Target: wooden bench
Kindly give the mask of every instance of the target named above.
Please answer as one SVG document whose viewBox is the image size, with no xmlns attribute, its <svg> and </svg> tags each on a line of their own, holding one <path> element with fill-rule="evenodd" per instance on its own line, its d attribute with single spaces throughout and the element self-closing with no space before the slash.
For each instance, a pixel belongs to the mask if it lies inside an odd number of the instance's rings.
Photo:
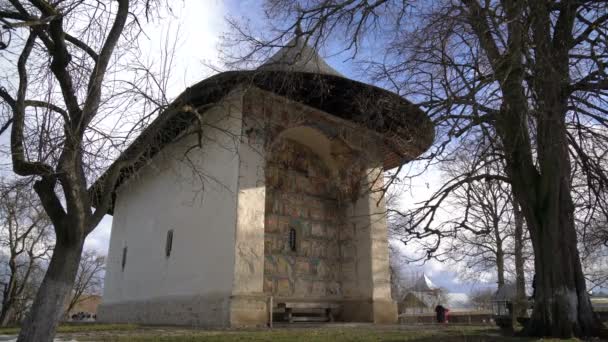
<svg viewBox="0 0 608 342">
<path fill-rule="evenodd" d="M 297 322 L 334 322 L 334 311 L 340 308 L 340 305 L 335 303 L 319 302 L 280 302 L 277 306 L 284 309 L 284 317 L 286 321 L 290 323 Z M 325 315 L 317 316 L 295 316 L 294 311 L 302 312 L 310 314 L 312 310 L 321 310 Z"/>
</svg>

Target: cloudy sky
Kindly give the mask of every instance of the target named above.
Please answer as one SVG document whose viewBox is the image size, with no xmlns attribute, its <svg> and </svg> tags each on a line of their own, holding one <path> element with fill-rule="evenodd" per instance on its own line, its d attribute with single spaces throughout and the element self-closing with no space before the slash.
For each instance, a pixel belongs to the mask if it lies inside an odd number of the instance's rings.
<svg viewBox="0 0 608 342">
<path fill-rule="evenodd" d="M 179 37 L 169 91 L 171 96 L 176 96 L 189 86 L 215 73 L 211 66 L 221 66 L 219 50 L 222 36 L 228 29 L 225 19 L 228 16 L 235 18 L 247 17 L 254 25 L 262 19 L 262 13 L 257 0 L 186 0 L 175 2 L 173 9 L 174 16 L 168 16 L 161 24 L 151 23 L 144 28 L 148 38 L 142 42 L 151 58 L 159 55 L 162 42 L 167 35 Z M 430 262 L 422 266 L 406 266 L 409 271 L 424 272 L 438 285 L 444 287 L 453 292 L 468 292 L 473 288 L 481 287 L 480 283 L 461 283 L 456 277 L 454 272 L 448 270 L 446 266 L 437 262 Z M 401 202 L 404 208 L 422 200 L 434 190 L 440 181 L 439 172 L 432 171 L 418 178 L 411 191 L 403 195 Z M 99 225 L 87 238 L 84 248 L 97 250 L 100 254 L 107 254 L 112 224 L 112 216 L 106 216 Z M 360 73 L 346 56 L 325 56 L 330 65 L 347 77 L 365 81 L 365 76 Z M 8 136 L 6 135 L 0 140 L 0 144 L 6 144 Z"/>
</svg>

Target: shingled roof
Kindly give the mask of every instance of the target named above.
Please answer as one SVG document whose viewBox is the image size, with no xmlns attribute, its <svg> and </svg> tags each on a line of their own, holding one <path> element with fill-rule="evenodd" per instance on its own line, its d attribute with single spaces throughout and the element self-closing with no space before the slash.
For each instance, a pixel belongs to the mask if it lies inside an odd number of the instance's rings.
<svg viewBox="0 0 608 342">
<path fill-rule="evenodd" d="M 318 54 L 316 50 L 307 45 L 303 37 L 296 36 L 259 67 L 258 66 L 257 70 L 263 71 L 305 72 L 316 74 L 338 76 L 345 77 L 334 69 Z"/>
<path fill-rule="evenodd" d="M 229 92 L 240 86 L 253 86 L 276 94 L 336 116 L 356 123 L 380 133 L 384 136 L 384 169 L 391 169 L 412 160 L 428 149 L 434 138 L 434 128 L 429 118 L 415 105 L 395 93 L 370 85 L 346 78 L 328 65 L 315 50 L 304 44 L 300 39 L 295 38 L 271 57 L 256 70 L 223 72 L 208 78 L 188 88 L 136 138 L 117 160 L 128 160 L 140 155 L 146 157 L 121 173 L 116 188 L 141 167 L 151 158 L 194 122 L 193 113 L 182 110 L 187 106 L 196 108 L 220 102 Z M 99 186 L 103 183 L 98 180 L 91 190 L 95 201 L 100 192 Z"/>
</svg>

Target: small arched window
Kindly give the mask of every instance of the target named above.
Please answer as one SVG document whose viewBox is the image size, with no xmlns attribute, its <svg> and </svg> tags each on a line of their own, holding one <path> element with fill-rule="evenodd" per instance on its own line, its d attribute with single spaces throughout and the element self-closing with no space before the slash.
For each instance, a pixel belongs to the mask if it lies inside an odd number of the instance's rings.
<svg viewBox="0 0 608 342">
<path fill-rule="evenodd" d="M 297 242 L 296 239 L 297 238 L 296 229 L 294 228 L 290 228 L 289 233 L 289 246 L 291 251 L 294 252 L 296 251 Z"/>
<path fill-rule="evenodd" d="M 167 231 L 166 241 L 165 250 L 165 254 L 167 258 L 171 255 L 172 246 L 173 236 L 173 229 Z"/>
</svg>

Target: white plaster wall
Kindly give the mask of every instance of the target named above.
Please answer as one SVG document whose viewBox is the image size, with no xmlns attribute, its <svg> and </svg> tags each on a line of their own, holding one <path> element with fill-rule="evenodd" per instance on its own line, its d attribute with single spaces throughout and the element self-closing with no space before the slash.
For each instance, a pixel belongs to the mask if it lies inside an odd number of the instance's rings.
<svg viewBox="0 0 608 342">
<path fill-rule="evenodd" d="M 356 281 L 346 281 L 343 285 L 348 296 L 377 299 L 390 300 L 391 296 L 389 264 L 388 233 L 386 218 L 386 206 L 385 201 L 380 190 L 383 186 L 383 181 L 381 164 L 378 162 L 369 166 L 365 173 L 366 177 L 362 185 L 363 194 L 356 202 L 348 204 L 347 211 L 347 224 L 354 226 L 356 241 L 356 253 L 357 257 L 356 268 Z M 381 156 L 380 152 L 369 151 L 371 155 Z"/>
<path fill-rule="evenodd" d="M 262 128 L 257 120 L 249 114 L 243 116 L 244 132 L 250 132 L 243 136 L 243 140 L 239 147 L 239 153 L 240 161 L 239 165 L 237 211 L 236 224 L 236 242 L 234 246 L 235 264 L 235 274 L 231 292 L 236 295 L 241 294 L 262 294 L 263 290 L 264 255 L 264 232 L 266 196 L 265 177 L 265 163 L 264 139 Z M 245 96 L 252 96 L 248 92 Z"/>
<path fill-rule="evenodd" d="M 202 149 L 194 149 L 188 154 L 190 162 L 184 159 L 185 150 L 197 142 L 196 134 L 185 138 L 167 147 L 134 177 L 121 186 L 117 194 L 109 252 L 103 300 L 104 304 L 157 299 L 172 296 L 204 295 L 210 298 L 229 297 L 233 285 L 235 254 L 234 250 L 239 159 L 235 149 L 241 132 L 241 112 L 242 96 L 240 92 L 232 93 L 225 101 L 203 114 L 206 122 Z M 169 259 L 165 255 L 166 236 L 169 228 L 174 230 L 172 251 Z M 124 246 L 128 247 L 127 259 L 125 269 L 121 271 L 122 251 Z M 224 129 L 230 130 L 234 136 L 223 133 Z"/>
</svg>

